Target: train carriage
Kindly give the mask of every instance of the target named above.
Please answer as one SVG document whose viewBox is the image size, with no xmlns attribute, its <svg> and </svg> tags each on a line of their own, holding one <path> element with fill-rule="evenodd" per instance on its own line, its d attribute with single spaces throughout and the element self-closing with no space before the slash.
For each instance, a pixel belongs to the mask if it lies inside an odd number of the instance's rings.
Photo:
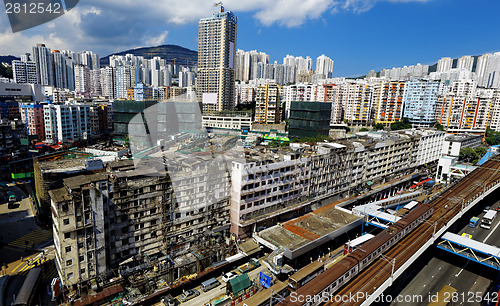
<svg viewBox="0 0 500 306">
<path fill-rule="evenodd" d="M 368 266 L 390 248 L 399 241 L 406 235 L 432 215 L 433 210 L 431 206 L 424 204 L 414 209 L 399 221 L 389 227 L 367 242 L 360 248 L 351 253 L 328 270 L 322 273 L 320 277 L 314 279 L 292 294 L 281 304 L 288 305 L 319 305 L 325 302 L 324 298 L 331 297 L 341 287 L 357 275 L 362 270 Z"/>
</svg>

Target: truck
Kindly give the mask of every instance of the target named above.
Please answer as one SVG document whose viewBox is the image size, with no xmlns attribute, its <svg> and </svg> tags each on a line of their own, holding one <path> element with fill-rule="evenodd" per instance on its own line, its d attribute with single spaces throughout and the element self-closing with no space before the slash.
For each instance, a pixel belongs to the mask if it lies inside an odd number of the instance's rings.
<svg viewBox="0 0 500 306">
<path fill-rule="evenodd" d="M 246 263 L 238 267 L 237 270 L 242 274 L 252 270 L 260 266 L 260 262 L 256 259 L 255 258 L 251 258 L 248 263 Z"/>
<path fill-rule="evenodd" d="M 476 227 L 479 221 L 479 218 L 477 217 L 473 217 L 470 219 L 469 226 L 472 227 Z"/>
</svg>

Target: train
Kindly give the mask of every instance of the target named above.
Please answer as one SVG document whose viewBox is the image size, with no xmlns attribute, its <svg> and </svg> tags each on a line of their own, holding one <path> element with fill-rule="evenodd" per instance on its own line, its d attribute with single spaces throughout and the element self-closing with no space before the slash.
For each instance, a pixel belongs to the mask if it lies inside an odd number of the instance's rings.
<svg viewBox="0 0 500 306">
<path fill-rule="evenodd" d="M 294 292 L 280 303 L 283 305 L 304 305 L 309 306 L 322 304 L 330 300 L 334 293 L 358 274 L 409 233 L 432 215 L 433 211 L 432 205 L 424 204 L 420 204 L 397 222 L 387 228 L 341 260 L 331 268 L 323 272 L 320 277 L 315 278 Z"/>
</svg>

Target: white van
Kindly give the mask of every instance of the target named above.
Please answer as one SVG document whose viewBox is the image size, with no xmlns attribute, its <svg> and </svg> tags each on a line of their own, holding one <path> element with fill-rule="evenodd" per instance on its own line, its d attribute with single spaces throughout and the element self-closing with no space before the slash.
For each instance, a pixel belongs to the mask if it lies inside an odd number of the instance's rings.
<svg viewBox="0 0 500 306">
<path fill-rule="evenodd" d="M 211 278 L 207 280 L 203 282 L 202 281 L 200 288 L 205 292 L 206 292 L 220 285 L 220 282 L 215 278 Z"/>
</svg>

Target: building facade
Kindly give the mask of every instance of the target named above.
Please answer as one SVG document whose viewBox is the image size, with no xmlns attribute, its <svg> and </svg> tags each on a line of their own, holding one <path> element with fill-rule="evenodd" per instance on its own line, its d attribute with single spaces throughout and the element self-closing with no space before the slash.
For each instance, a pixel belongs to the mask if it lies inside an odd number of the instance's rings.
<svg viewBox="0 0 500 306">
<path fill-rule="evenodd" d="M 235 73 L 234 60 L 236 56 L 236 45 L 237 17 L 230 11 L 224 11 L 224 7 L 220 6 L 220 12 L 214 13 L 213 17 L 200 20 L 198 28 L 198 64 L 197 95 L 198 101 L 203 102 L 203 106 L 204 110 L 214 111 L 233 110 L 234 106 L 234 91 Z"/>
</svg>

